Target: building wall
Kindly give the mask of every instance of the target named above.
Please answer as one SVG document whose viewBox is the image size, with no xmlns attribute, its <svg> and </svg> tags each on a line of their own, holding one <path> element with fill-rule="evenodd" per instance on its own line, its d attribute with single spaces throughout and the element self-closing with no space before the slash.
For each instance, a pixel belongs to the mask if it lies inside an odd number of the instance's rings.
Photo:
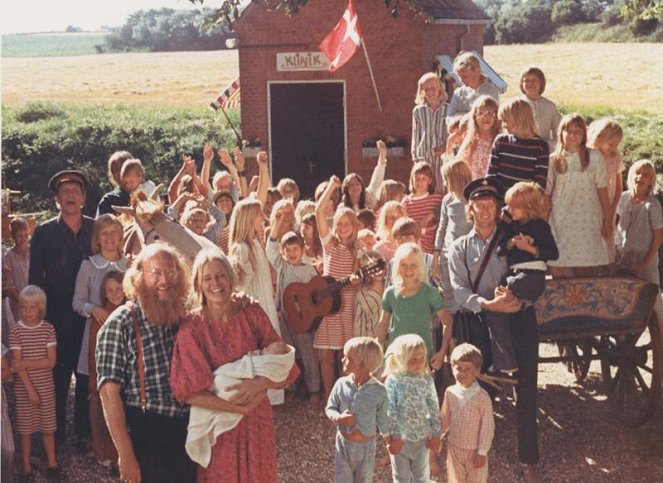
<svg viewBox="0 0 663 483">
<path fill-rule="evenodd" d="M 276 54 L 280 52 L 319 51 L 318 44 L 336 25 L 347 5 L 347 0 L 314 0 L 290 18 L 280 12 L 270 12 L 262 5 L 251 4 L 234 26 L 240 39 L 239 52 L 241 87 L 242 134 L 245 139 L 260 138 L 266 148 L 268 143 L 267 81 L 346 80 L 347 172 L 357 172 L 368 181 L 376 160 L 362 158 L 362 144 L 365 139 L 389 135 L 411 139 L 411 114 L 417 79 L 425 72 L 432 70 L 436 55 L 445 54 L 456 55 L 457 35 L 464 33 L 464 50 L 483 50 L 483 26 L 472 26 L 467 34 L 465 26 L 427 24 L 422 18 L 414 16 L 403 4 L 397 19 L 392 18 L 381 1 L 367 1 L 355 3 L 360 24 L 372 66 L 383 110 L 378 108 L 365 56 L 360 49 L 351 60 L 336 72 L 276 72 Z M 407 178 L 412 161 L 408 157 L 389 159 L 387 177 L 403 180 Z"/>
</svg>

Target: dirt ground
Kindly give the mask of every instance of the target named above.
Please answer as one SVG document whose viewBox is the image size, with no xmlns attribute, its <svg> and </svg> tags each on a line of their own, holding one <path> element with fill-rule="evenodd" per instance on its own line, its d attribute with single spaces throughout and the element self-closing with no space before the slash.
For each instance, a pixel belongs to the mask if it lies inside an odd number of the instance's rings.
<svg viewBox="0 0 663 483">
<path fill-rule="evenodd" d="M 543 482 L 605 482 L 634 483 L 663 481 L 663 404 L 659 407 L 650 421 L 638 428 L 629 428 L 617 421 L 602 390 L 599 364 L 594 362 L 584 383 L 578 384 L 561 363 L 539 365 L 539 428 L 541 461 L 538 468 Z M 334 444 L 334 427 L 321 412 L 308 404 L 291 398 L 284 406 L 276 408 L 274 414 L 277 436 L 278 466 L 279 481 L 287 483 L 331 482 L 333 478 Z M 495 406 L 496 433 L 489 459 L 491 482 L 518 482 L 514 403 L 507 391 L 498 396 Z M 65 472 L 64 482 L 109 482 L 116 481 L 107 469 L 96 464 L 94 460 L 77 452 L 71 440 L 58 455 Z M 374 482 L 392 482 L 389 465 L 376 468 Z M 540 344 L 540 355 L 555 355 L 556 348 L 546 344 Z M 381 446 L 378 451 L 378 459 L 387 454 Z M 434 481 L 447 481 L 444 477 Z"/>
</svg>

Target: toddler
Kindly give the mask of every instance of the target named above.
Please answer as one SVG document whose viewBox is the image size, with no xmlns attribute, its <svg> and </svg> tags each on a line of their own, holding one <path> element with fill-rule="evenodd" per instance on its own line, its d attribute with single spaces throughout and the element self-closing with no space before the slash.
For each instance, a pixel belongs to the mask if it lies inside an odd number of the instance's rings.
<svg viewBox="0 0 663 483">
<path fill-rule="evenodd" d="M 382 348 L 375 339 L 368 337 L 354 337 L 346 342 L 343 349 L 343 369 L 346 375 L 338 379 L 332 389 L 325 411 L 328 418 L 337 425 L 335 467 L 334 483 L 368 483 L 372 482 L 376 448 L 376 429 L 385 435 L 388 427 L 387 410 L 387 395 L 385 387 L 373 375 L 382 367 L 383 357 Z"/>
<path fill-rule="evenodd" d="M 414 333 L 397 337 L 390 345 L 386 354 L 386 377 L 385 385 L 387 390 L 389 423 L 388 450 L 391 456 L 393 483 L 425 482 L 429 480 L 430 473 L 429 460 L 429 448 L 434 455 L 439 451 L 441 427 L 438 412 L 439 407 L 437 395 L 427 360 L 426 344 L 422 338 Z"/>
<path fill-rule="evenodd" d="M 465 343 L 459 345 L 452 351 L 451 358 L 452 369 L 456 384 L 447 388 L 440 412 L 443 433 L 448 434 L 447 463 L 448 482 L 486 482 L 488 478 L 488 469 L 487 454 L 491 446 L 494 433 L 494 418 L 491 400 L 487 392 L 480 386 L 476 380 L 483 362 L 481 351 L 471 344 Z"/>
</svg>

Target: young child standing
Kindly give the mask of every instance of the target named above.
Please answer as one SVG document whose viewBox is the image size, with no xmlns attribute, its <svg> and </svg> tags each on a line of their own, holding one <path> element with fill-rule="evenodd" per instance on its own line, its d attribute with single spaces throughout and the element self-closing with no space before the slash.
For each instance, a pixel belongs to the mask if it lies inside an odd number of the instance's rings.
<svg viewBox="0 0 663 483">
<path fill-rule="evenodd" d="M 435 191 L 435 177 L 431 165 L 422 161 L 414 164 L 411 171 L 409 185 L 410 193 L 403 199 L 403 203 L 407 216 L 418 222 L 421 228 L 421 238 L 420 243 L 422 250 L 426 253 L 433 253 L 435 236 L 437 228 L 437 221 L 436 217 L 439 211 L 442 198 L 442 194 Z"/>
<path fill-rule="evenodd" d="M 276 294 L 276 308 L 280 313 L 283 326 L 283 331 L 285 342 L 291 340 L 304 367 L 304 378 L 310 402 L 318 406 L 320 399 L 320 376 L 319 363 L 316 351 L 313 346 L 314 335 L 310 332 L 296 333 L 290 331 L 286 313 L 283 309 L 283 292 L 292 282 L 307 283 L 318 274 L 312 264 L 303 262 L 304 250 L 304 241 L 301 236 L 292 231 L 287 231 L 290 224 L 286 214 L 282 212 L 275 215 L 271 228 L 271 233 L 267 241 L 266 252 L 268 260 L 277 273 Z"/>
<path fill-rule="evenodd" d="M 319 236 L 323 247 L 323 275 L 332 277 L 337 280 L 349 275 L 358 269 L 360 257 L 357 238 L 358 230 L 356 213 L 350 208 L 341 207 L 335 212 L 331 230 L 326 217 L 327 207 L 331 202 L 332 195 L 341 185 L 340 178 L 332 176 L 316 205 L 316 219 Z M 321 374 L 325 398 L 328 398 L 335 380 L 335 352 L 344 348 L 345 343 L 354 336 L 354 316 L 357 288 L 360 281 L 357 276 L 351 285 L 344 288 L 340 291 L 341 303 L 338 311 L 324 317 L 314 337 L 314 345 L 319 351 Z"/>
<path fill-rule="evenodd" d="M 377 337 L 377 328 L 380 318 L 381 304 L 385 286 L 385 274 L 382 272 L 374 275 L 358 290 L 356 298 L 356 303 L 354 325 L 354 336 L 360 336 Z M 380 253 L 373 251 L 368 251 L 362 258 L 362 264 L 366 265 L 383 258 Z"/>
<path fill-rule="evenodd" d="M 439 450 L 441 427 L 438 413 L 439 407 L 438 398 L 427 360 L 426 344 L 422 338 L 414 333 L 397 337 L 387 349 L 385 372 L 387 376 L 385 384 L 387 390 L 389 425 L 388 449 L 391 456 L 392 474 L 394 483 L 424 482 L 430 480 L 429 449 L 435 455 Z"/>
<path fill-rule="evenodd" d="M 603 157 L 598 151 L 587 148 L 587 130 L 585 120 L 578 114 L 568 114 L 561 121 L 558 132 L 558 143 L 555 151 L 550 157 L 546 187 L 546 193 L 551 199 L 552 207 L 549 220 L 559 251 L 559 259 L 550 262 L 552 274 L 556 277 L 591 276 L 599 274 L 602 268 L 609 263 L 609 258 L 605 238 L 611 234 L 613 228 L 609 210 L 606 174 Z"/>
<path fill-rule="evenodd" d="M 336 450 L 334 483 L 372 483 L 376 449 L 376 429 L 386 436 L 389 427 L 387 415 L 387 395 L 385 387 L 374 377 L 374 373 L 382 366 L 383 358 L 382 348 L 375 339 L 368 337 L 355 337 L 345 342 L 343 350 L 343 370 L 346 375 L 336 381 L 329 397 L 325 411 L 328 418 L 337 425 L 335 445 Z"/>
<path fill-rule="evenodd" d="M 379 240 L 374 249 L 381 254 L 387 264 L 391 260 L 398 246 L 392 235 L 392 229 L 395 222 L 406 214 L 405 209 L 401 203 L 397 201 L 388 201 L 383 205 L 378 218 L 378 228 L 376 234 Z"/>
<path fill-rule="evenodd" d="M 488 466 L 487 455 L 492 443 L 495 425 L 491 400 L 487 392 L 475 381 L 483 362 L 481 351 L 471 344 L 464 343 L 457 346 L 451 354 L 451 365 L 456 384 L 447 388 L 440 413 L 443 434 L 448 434 L 447 465 L 448 482 L 486 482 L 488 478 Z"/>
<path fill-rule="evenodd" d="M 378 340 L 383 341 L 388 338 L 388 345 L 392 344 L 400 335 L 411 334 L 418 334 L 425 343 L 428 354 L 432 356 L 433 342 L 432 338 L 433 322 L 433 317 L 437 314 L 440 321 L 445 325 L 451 324 L 451 318 L 444 309 L 444 300 L 438 291 L 427 283 L 427 274 L 423 255 L 419 246 L 414 243 L 405 243 L 398 248 L 393 260 L 394 268 L 394 284 L 386 289 L 383 297 L 382 306 L 383 311 L 378 329 Z M 442 357 L 436 353 L 435 358 Z"/>
<path fill-rule="evenodd" d="M 629 168 L 627 183 L 628 190 L 622 193 L 617 208 L 618 221 L 616 238 L 617 260 L 618 265 L 653 283 L 659 284 L 659 262 L 658 251 L 663 239 L 663 216 L 661 206 L 654 194 L 656 179 L 655 166 L 649 160 L 639 160 Z M 654 307 L 659 323 L 659 327 L 663 330 L 663 302 L 659 296 L 656 300 Z"/>
<path fill-rule="evenodd" d="M 540 186 L 533 182 L 518 182 L 505 193 L 506 208 L 502 213 L 502 223 L 500 229 L 504 235 L 497 249 L 498 256 L 506 256 L 510 272 L 502 283 L 520 300 L 527 305 L 533 305 L 545 290 L 545 276 L 547 269 L 547 261 L 557 259 L 559 255 L 558 250 L 549 225 L 545 220 L 546 211 L 544 195 Z M 491 331 L 492 367 L 497 371 L 514 372 L 518 366 L 512 339 L 508 315 L 495 312 L 486 312 L 486 321 Z"/>
<path fill-rule="evenodd" d="M 500 124 L 497 119 L 498 109 L 498 104 L 491 96 L 480 96 L 472 105 L 471 111 L 468 115 L 468 130 L 458 151 L 458 156 L 466 162 L 472 171 L 473 179 L 484 177 L 488 168 L 493 142 L 495 138 L 500 132 Z"/>
<path fill-rule="evenodd" d="M 549 151 L 548 143 L 538 136 L 538 130 L 532 109 L 528 102 L 519 98 L 512 98 L 503 103 L 499 109 L 498 118 L 508 133 L 499 135 L 494 139 L 487 175 L 497 175 L 497 179 L 506 190 L 519 181 L 536 181 L 544 190 L 546 187 L 546 179 L 548 171 Z"/>
<path fill-rule="evenodd" d="M 60 476 L 60 468 L 57 462 L 55 450 L 55 433 L 56 429 L 55 406 L 55 391 L 52 370 L 56 362 L 56 339 L 54 327 L 43 319 L 46 309 L 46 296 L 42 289 L 33 285 L 28 285 L 19 294 L 19 304 L 21 319 L 10 333 L 10 348 L 15 375 L 14 382 L 18 428 L 21 441 L 22 467 L 23 479 L 30 480 L 33 476 L 30 459 L 31 451 L 31 437 L 33 432 L 41 432 L 47 459 L 45 474 L 48 478 L 56 478 Z"/>
<path fill-rule="evenodd" d="M 620 153 L 618 148 L 623 138 L 623 131 L 620 125 L 615 121 L 611 119 L 600 119 L 590 124 L 588 131 L 588 147 L 596 149 L 603 155 L 605 162 L 607 188 L 609 211 L 609 216 L 613 226 L 615 223 L 616 210 L 623 190 L 623 181 L 622 177 L 625 167 Z M 615 251 L 614 234 L 606 240 L 611 264 L 615 262 L 616 255 Z"/>
</svg>

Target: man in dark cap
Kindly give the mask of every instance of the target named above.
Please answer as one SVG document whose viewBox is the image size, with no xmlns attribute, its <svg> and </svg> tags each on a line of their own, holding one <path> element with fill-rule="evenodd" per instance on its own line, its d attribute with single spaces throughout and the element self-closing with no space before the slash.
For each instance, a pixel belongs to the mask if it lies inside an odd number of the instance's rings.
<svg viewBox="0 0 663 483">
<path fill-rule="evenodd" d="M 517 396 L 516 408 L 517 418 L 518 450 L 522 474 L 529 483 L 539 481 L 535 466 L 539 460 L 536 415 L 537 368 L 538 360 L 538 336 L 535 312 L 532 306 L 522 308 L 522 303 L 500 284 L 508 271 L 506 259 L 496 255 L 496 247 L 501 236 L 497 226 L 503 193 L 501 185 L 494 175 L 474 180 L 465 187 L 464 195 L 468 201 L 468 216 L 473 224 L 473 229 L 467 234 L 457 239 L 451 246 L 449 252 L 449 264 L 450 278 L 457 304 L 467 311 L 477 314 L 501 315 L 505 323 L 510 326 L 518 367 L 515 376 L 518 382 L 515 387 Z M 473 333 L 469 342 L 478 346 L 484 355 L 485 369 L 490 365 L 490 344 L 483 340 L 472 340 Z M 485 259 L 486 263 L 480 277 L 479 273 Z"/>
<path fill-rule="evenodd" d="M 47 294 L 47 320 L 55 327 L 57 342 L 57 363 L 53 371 L 56 395 L 56 412 L 57 426 L 56 441 L 58 445 L 65 442 L 66 416 L 66 402 L 73 371 L 76 375 L 75 428 L 80 444 L 90 436 L 87 397 L 88 377 L 75 372 L 78 360 L 84 328 L 84 319 L 74 312 L 72 305 L 76 277 L 82 261 L 91 255 L 91 237 L 94 220 L 81 214 L 86 197 L 87 179 L 82 172 L 75 170 L 65 170 L 57 173 L 50 179 L 49 184 L 59 211 L 57 216 L 39 225 L 33 235 L 30 250 L 29 283 L 42 287 Z"/>
</svg>

